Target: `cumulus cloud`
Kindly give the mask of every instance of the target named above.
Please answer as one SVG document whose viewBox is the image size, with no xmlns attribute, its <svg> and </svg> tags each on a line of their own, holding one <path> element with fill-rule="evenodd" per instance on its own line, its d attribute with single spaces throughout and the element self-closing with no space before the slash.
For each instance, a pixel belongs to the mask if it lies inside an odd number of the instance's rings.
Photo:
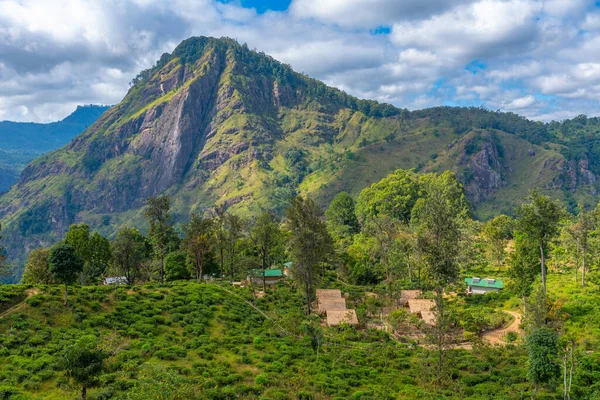
<svg viewBox="0 0 600 400">
<path fill-rule="evenodd" d="M 292 0 L 288 10 L 260 12 L 238 1 L 192 0 L 105 0 L 101 2 L 86 0 L 0 0 L 0 119 L 48 121 L 63 118 L 81 103 L 118 103 L 128 89 L 128 83 L 140 70 L 150 67 L 163 52 L 170 51 L 182 40 L 192 35 L 229 36 L 291 65 L 296 69 L 360 97 L 371 98 L 411 109 L 447 104 L 473 105 L 516 112 L 531 118 L 545 120 L 573 117 L 579 114 L 598 115 L 600 111 L 597 100 L 600 93 L 600 64 L 597 59 L 600 48 L 600 7 L 588 0 Z"/>
<path fill-rule="evenodd" d="M 296 0 L 291 3 L 290 12 L 295 16 L 301 18 L 313 18 L 324 22 L 336 24 L 342 26 L 357 27 L 355 26 L 369 27 L 392 24 L 399 20 L 421 19 L 441 13 L 458 4 L 471 2 L 472 0 L 347 0 Z"/>
</svg>

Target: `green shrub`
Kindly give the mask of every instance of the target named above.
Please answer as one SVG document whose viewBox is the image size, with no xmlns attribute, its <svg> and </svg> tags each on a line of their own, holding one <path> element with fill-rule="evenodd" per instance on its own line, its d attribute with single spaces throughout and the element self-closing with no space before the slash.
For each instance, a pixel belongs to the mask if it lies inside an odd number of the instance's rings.
<svg viewBox="0 0 600 400">
<path fill-rule="evenodd" d="M 260 374 L 256 376 L 254 381 L 256 385 L 259 385 L 264 386 L 268 384 L 269 380 L 266 374 Z"/>
</svg>

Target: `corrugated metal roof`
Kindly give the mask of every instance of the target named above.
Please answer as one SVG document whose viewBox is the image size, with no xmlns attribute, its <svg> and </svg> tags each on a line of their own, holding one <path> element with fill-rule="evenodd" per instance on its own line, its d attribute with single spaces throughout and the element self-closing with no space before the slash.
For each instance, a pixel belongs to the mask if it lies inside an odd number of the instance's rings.
<svg viewBox="0 0 600 400">
<path fill-rule="evenodd" d="M 283 275 L 282 270 L 278 269 L 273 269 L 271 270 L 265 270 L 265 272 L 264 276 L 267 277 L 282 277 Z"/>
<path fill-rule="evenodd" d="M 503 281 L 499 280 L 496 280 L 492 278 L 481 279 L 475 278 L 465 278 L 464 280 L 468 286 L 479 287 L 485 287 L 501 289 L 503 288 Z"/>
</svg>

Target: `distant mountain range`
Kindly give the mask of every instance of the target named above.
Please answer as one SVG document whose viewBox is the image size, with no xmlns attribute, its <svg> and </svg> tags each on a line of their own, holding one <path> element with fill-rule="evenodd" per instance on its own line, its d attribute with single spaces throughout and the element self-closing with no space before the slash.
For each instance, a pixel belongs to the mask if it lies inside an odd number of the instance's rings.
<svg viewBox="0 0 600 400">
<path fill-rule="evenodd" d="M 97 120 L 101 114 L 109 108 L 108 106 L 88 105 L 79 107 L 70 115 L 61 121 L 43 124 L 37 123 L 25 123 L 5 121 L 0 121 L 0 193 L 8 190 L 12 184 L 16 183 L 20 173 L 27 163 L 41 155 L 65 145 Z"/>
<path fill-rule="evenodd" d="M 313 196 L 324 207 L 341 190 L 357 195 L 361 189 L 399 168 L 432 171 L 453 170 L 461 180 L 478 218 L 511 212 L 534 187 L 564 201 L 572 209 L 579 201 L 591 206 L 598 200 L 600 165 L 600 123 L 597 118 L 579 117 L 568 121 L 546 124 L 528 120 L 515 114 L 488 111 L 484 109 L 440 107 L 413 112 L 377 102 L 358 99 L 295 71 L 262 53 L 258 53 L 230 39 L 198 38 L 185 39 L 171 54 L 165 53 L 154 67 L 140 73 L 122 102 L 106 111 L 93 125 L 63 148 L 37 158 L 26 167 L 16 185 L 0 198 L 0 212 L 13 259 L 20 265 L 26 253 L 35 247 L 48 245 L 59 239 L 71 223 L 84 221 L 109 236 L 124 224 L 143 227 L 142 208 L 147 197 L 164 194 L 172 197 L 175 220 L 184 221 L 192 211 L 201 213 L 219 203 L 247 216 L 264 208 L 281 212 L 292 196 L 301 193 Z"/>
</svg>

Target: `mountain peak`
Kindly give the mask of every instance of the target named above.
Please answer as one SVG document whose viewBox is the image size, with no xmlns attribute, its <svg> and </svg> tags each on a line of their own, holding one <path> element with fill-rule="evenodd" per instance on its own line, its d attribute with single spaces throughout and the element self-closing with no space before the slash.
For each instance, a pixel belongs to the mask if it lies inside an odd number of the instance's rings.
<svg viewBox="0 0 600 400">
<path fill-rule="evenodd" d="M 64 148 L 37 159 L 26 167 L 17 185 L 0 198 L 0 212 L 9 237 L 29 248 L 67 230 L 70 224 L 83 221 L 106 234 L 111 234 L 123 224 L 141 224 L 143 206 L 148 196 L 167 195 L 172 197 L 174 218 L 184 220 L 193 212 L 201 213 L 220 203 L 240 213 L 253 213 L 267 208 L 281 213 L 291 197 L 299 193 L 311 195 L 324 205 L 341 190 L 354 194 L 398 168 L 427 170 L 450 169 L 456 172 L 483 208 L 492 204 L 505 206 L 521 199 L 513 188 L 564 187 L 564 171 L 572 171 L 570 181 L 593 182 L 586 168 L 567 165 L 559 147 L 542 147 L 551 137 L 545 127 L 514 115 L 469 108 L 442 108 L 413 112 L 369 100 L 361 100 L 306 76 L 264 54 L 251 50 L 232 39 L 199 37 L 183 41 L 171 54 L 165 53 L 155 66 L 138 74 L 123 101 L 106 111 L 96 122 Z"/>
</svg>

